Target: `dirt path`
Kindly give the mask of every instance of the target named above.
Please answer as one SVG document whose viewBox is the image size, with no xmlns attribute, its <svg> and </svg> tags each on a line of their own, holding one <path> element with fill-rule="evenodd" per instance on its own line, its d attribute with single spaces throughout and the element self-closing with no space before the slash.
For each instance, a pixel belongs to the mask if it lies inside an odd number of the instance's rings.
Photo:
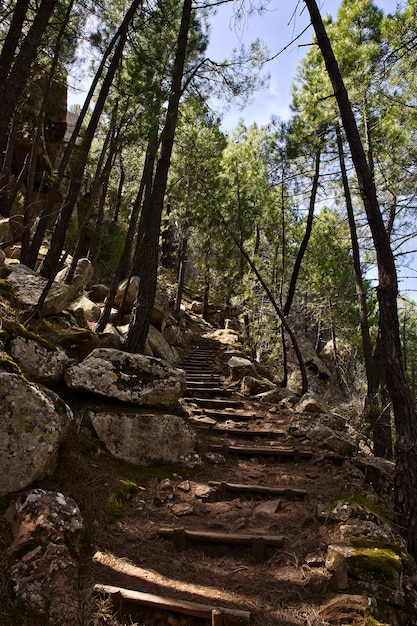
<svg viewBox="0 0 417 626">
<path fill-rule="evenodd" d="M 325 551 L 338 527 L 319 513 L 333 499 L 361 490 L 361 479 L 350 477 L 342 467 L 311 446 L 309 441 L 292 437 L 288 431 L 291 411 L 251 400 L 225 388 L 225 362 L 228 357 L 220 343 L 203 338 L 195 346 L 183 366 L 187 373 L 187 395 L 185 407 L 199 434 L 200 455 L 204 462 L 190 479 L 176 473 L 171 479 L 149 481 L 145 490 L 131 498 L 124 520 L 106 528 L 106 547 L 97 546 L 93 559 L 93 576 L 97 583 L 155 595 L 160 599 L 159 609 L 152 609 L 123 601 L 123 617 L 113 622 L 95 621 L 96 624 L 132 624 L 166 626 L 228 625 L 250 623 L 256 626 L 323 625 L 319 613 L 320 605 L 334 595 L 329 573 L 324 566 Z M 204 619 L 177 610 L 174 601 L 202 604 L 219 610 Z M 172 600 L 170 611 L 164 603 L 167 598 Z"/>
</svg>

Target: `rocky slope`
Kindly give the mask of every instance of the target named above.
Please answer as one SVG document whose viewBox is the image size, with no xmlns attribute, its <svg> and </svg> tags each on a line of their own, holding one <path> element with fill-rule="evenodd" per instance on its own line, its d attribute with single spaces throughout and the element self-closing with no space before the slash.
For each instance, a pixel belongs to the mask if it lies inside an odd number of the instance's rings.
<svg viewBox="0 0 417 626">
<path fill-rule="evenodd" d="M 189 307 L 175 320 L 167 306 L 156 306 L 146 360 L 140 354 L 133 364 L 122 354 L 123 324 L 98 335 L 93 330 L 106 292 L 92 287 L 86 263 L 76 285 L 56 284 L 58 298 L 41 319 L 28 320 L 25 314 L 42 287 L 34 274 L 6 261 L 1 278 L 3 332 L 1 391 L 3 397 L 1 531 L 1 622 L 9 624 L 83 624 L 95 626 L 130 624 L 184 625 L 251 623 L 259 626 L 286 625 L 370 624 L 411 625 L 417 622 L 416 570 L 395 527 L 391 510 L 392 464 L 371 457 L 345 417 L 310 395 L 302 398 L 269 382 L 240 352 L 237 332 L 212 329 Z M 142 593 L 139 605 L 122 597 Z M 314 368 L 325 368 L 316 354 Z"/>
</svg>

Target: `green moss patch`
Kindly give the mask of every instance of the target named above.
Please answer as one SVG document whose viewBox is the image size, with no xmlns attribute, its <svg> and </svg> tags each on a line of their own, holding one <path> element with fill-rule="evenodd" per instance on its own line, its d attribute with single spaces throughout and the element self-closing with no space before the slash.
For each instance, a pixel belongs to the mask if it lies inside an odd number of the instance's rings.
<svg viewBox="0 0 417 626">
<path fill-rule="evenodd" d="M 381 582 L 385 584 L 397 586 L 399 583 L 402 566 L 401 560 L 393 550 L 370 547 L 358 549 L 349 559 L 349 569 L 358 579 L 373 582 Z"/>
</svg>

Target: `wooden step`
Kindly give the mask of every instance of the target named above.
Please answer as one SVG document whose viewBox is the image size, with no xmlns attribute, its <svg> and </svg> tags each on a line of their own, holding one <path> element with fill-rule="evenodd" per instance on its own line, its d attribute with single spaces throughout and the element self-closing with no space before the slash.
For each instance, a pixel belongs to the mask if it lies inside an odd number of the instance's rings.
<svg viewBox="0 0 417 626">
<path fill-rule="evenodd" d="M 208 485 L 218 488 L 219 492 L 219 496 L 223 499 L 227 499 L 228 493 L 233 492 L 256 494 L 268 496 L 281 496 L 291 500 L 298 498 L 303 499 L 307 496 L 307 491 L 303 489 L 298 489 L 282 487 L 273 487 L 256 484 L 245 484 L 214 481 L 208 481 Z"/>
<path fill-rule="evenodd" d="M 251 616 L 250 612 L 241 610 L 219 607 L 165 597 L 109 585 L 97 584 L 94 587 L 94 591 L 100 594 L 111 596 L 118 610 L 123 609 L 123 603 L 128 602 L 161 610 L 165 610 L 195 617 L 201 619 L 210 621 L 211 626 L 249 626 Z"/>
<path fill-rule="evenodd" d="M 218 452 L 225 454 L 233 454 L 255 456 L 270 456 L 294 459 L 295 463 L 303 459 L 312 459 L 313 453 L 309 450 L 301 450 L 294 447 L 252 446 L 243 446 L 229 445 L 213 444 L 209 446 L 211 451 Z"/>
<path fill-rule="evenodd" d="M 205 543 L 211 543 L 231 545 L 250 546 L 252 549 L 252 554 L 256 560 L 264 560 L 266 553 L 266 547 L 270 546 L 275 547 L 283 547 L 283 537 L 279 535 L 260 535 L 227 533 L 206 531 L 202 530 L 190 530 L 182 528 L 161 528 L 158 535 L 163 538 L 172 538 L 174 547 L 178 551 L 183 551 L 186 547 L 187 541 L 191 541 Z"/>
<path fill-rule="evenodd" d="M 202 409 L 202 416 L 209 417 L 218 421 L 232 420 L 236 422 L 246 422 L 251 420 L 256 419 L 256 414 L 241 414 L 237 412 L 231 412 L 219 411 L 207 409 Z"/>
<path fill-rule="evenodd" d="M 216 380 L 200 380 L 202 379 L 196 380 L 188 380 L 187 378 L 186 384 L 187 388 L 194 389 L 214 389 L 212 388 L 220 389 L 218 385 L 218 381 Z"/>
<path fill-rule="evenodd" d="M 204 408 L 209 408 L 213 409 L 218 408 L 244 408 L 244 402 L 239 400 L 219 399 L 215 399 L 196 397 L 188 397 L 184 398 L 185 402 L 189 401 L 198 405 Z"/>
<path fill-rule="evenodd" d="M 230 428 L 216 424 L 212 427 L 210 432 L 223 435 L 228 435 L 232 437 L 245 437 L 249 438 L 254 437 L 267 437 L 276 438 L 284 437 L 288 434 L 284 431 L 259 429 L 235 428 L 237 427 Z"/>
<path fill-rule="evenodd" d="M 220 387 L 189 387 L 187 384 L 186 389 L 187 393 L 192 395 L 190 397 L 209 399 L 213 398 L 214 399 L 219 399 L 216 397 L 224 395 L 224 390 Z"/>
</svg>

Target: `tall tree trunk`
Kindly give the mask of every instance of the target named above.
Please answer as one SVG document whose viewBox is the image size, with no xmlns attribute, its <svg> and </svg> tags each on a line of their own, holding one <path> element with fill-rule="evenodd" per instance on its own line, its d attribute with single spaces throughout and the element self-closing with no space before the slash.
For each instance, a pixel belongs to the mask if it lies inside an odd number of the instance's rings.
<svg viewBox="0 0 417 626">
<path fill-rule="evenodd" d="M 30 0 L 17 0 L 14 10 L 12 19 L 0 53 L 0 85 L 4 85 L 8 75 L 12 66 L 19 40 L 22 33 L 22 29 L 26 16 Z"/>
<path fill-rule="evenodd" d="M 0 100 L 1 104 L 0 127 L 0 148 L 4 150 L 7 140 L 8 127 L 16 108 L 17 103 L 28 78 L 33 61 L 35 57 L 43 35 L 47 26 L 57 0 L 42 0 L 32 24 L 27 34 L 22 43 L 18 54 L 10 70 L 6 81 L 0 87 Z"/>
<path fill-rule="evenodd" d="M 316 153 L 315 158 L 315 171 L 313 179 L 309 205 L 309 210 L 307 220 L 305 233 L 299 249 L 293 269 L 289 285 L 287 297 L 283 310 L 284 315 L 288 316 L 292 305 L 299 273 L 301 266 L 310 238 L 312 229 L 315 205 L 317 193 L 320 171 L 320 167 L 321 151 L 319 147 Z"/>
<path fill-rule="evenodd" d="M 64 246 L 65 237 L 81 186 L 90 148 L 112 84 L 116 71 L 120 64 L 125 43 L 127 38 L 128 28 L 137 8 L 143 0 L 134 0 L 124 18 L 123 25 L 119 30 L 120 36 L 109 67 L 100 90 L 92 115 L 79 149 L 77 162 L 73 171 L 73 177 L 70 184 L 69 189 L 54 226 L 49 249 L 44 260 L 41 271 L 41 275 L 48 278 L 56 274 L 56 267 Z"/>
<path fill-rule="evenodd" d="M 143 198 L 144 191 L 149 169 L 153 170 L 154 159 L 155 141 L 150 141 L 148 147 L 139 188 L 133 207 L 125 240 L 125 244 L 116 269 L 112 278 L 109 292 L 97 326 L 97 331 L 102 332 L 109 320 L 114 301 L 119 283 L 130 274 L 130 269 L 133 273 L 133 262 L 131 266 L 131 258 L 133 247 L 135 233 Z M 123 311 L 122 305 L 119 309 L 118 319 L 120 318 Z"/>
<path fill-rule="evenodd" d="M 386 377 L 387 387 L 392 403 L 396 429 L 396 447 L 395 505 L 399 525 L 407 541 L 410 552 L 417 558 L 417 423 L 413 400 L 406 378 L 402 362 L 397 304 L 398 287 L 395 263 L 388 235 L 385 229 L 372 176 L 358 130 L 353 112 L 343 80 L 315 0 L 304 0 L 309 12 L 316 35 L 335 94 L 356 172 L 357 178 L 376 252 L 378 271 L 378 295 L 380 318 L 381 349 Z"/>
<path fill-rule="evenodd" d="M 336 125 L 336 131 L 338 150 L 342 181 L 350 230 L 354 271 L 363 349 L 367 382 L 367 395 L 365 403 L 364 414 L 372 429 L 373 449 L 375 455 L 387 458 L 392 458 L 392 443 L 387 446 L 387 432 L 390 428 L 390 421 L 383 423 L 382 415 L 386 415 L 386 412 L 382 414 L 378 397 L 379 378 L 375 364 L 369 329 L 366 296 L 363 286 L 363 281 L 360 257 L 360 251 L 352 202 L 346 169 L 343 147 L 343 142 L 339 125 Z M 393 437 L 388 437 L 391 442 Z"/>
<path fill-rule="evenodd" d="M 59 165 L 55 180 L 51 187 L 46 204 L 41 214 L 36 231 L 33 236 L 30 248 L 28 265 L 34 269 L 39 251 L 48 226 L 51 222 L 51 216 L 56 216 L 56 208 L 63 180 L 69 163 L 75 148 L 83 124 L 89 111 L 91 103 L 102 75 L 105 69 L 108 59 L 120 37 L 126 28 L 126 20 L 132 17 L 131 11 L 135 12 L 140 5 L 142 4 L 143 0 L 134 0 L 121 25 L 107 47 L 101 61 L 90 87 L 87 95 Z"/>
<path fill-rule="evenodd" d="M 184 0 L 181 21 L 177 43 L 171 86 L 165 125 L 161 134 L 161 151 L 156 170 L 149 204 L 143 207 L 143 212 L 146 212 L 146 234 L 140 249 L 138 262 L 139 268 L 139 293 L 133 309 L 132 319 L 125 344 L 125 349 L 129 352 L 143 352 L 144 350 L 150 323 L 150 317 L 153 307 L 156 293 L 159 250 L 159 240 L 164 199 L 178 115 L 179 105 L 182 92 L 182 83 L 187 49 L 188 35 L 191 23 L 192 5 L 192 0 Z"/>
<path fill-rule="evenodd" d="M 24 208 L 24 232 L 22 237 L 21 254 L 21 263 L 28 264 L 30 259 L 29 251 L 32 227 L 34 223 L 36 215 L 36 204 L 33 199 L 38 151 L 38 147 L 44 139 L 44 123 L 49 101 L 51 88 L 54 80 L 60 59 L 63 39 L 67 29 L 74 3 L 74 0 L 70 0 L 65 15 L 58 32 L 53 57 L 45 91 L 37 121 L 34 136 L 32 142 L 32 148 L 30 158 L 30 162 L 26 185 Z"/>
<path fill-rule="evenodd" d="M 188 256 L 187 255 L 188 239 L 188 235 L 184 234 L 181 241 L 179 260 L 178 280 L 176 296 L 175 303 L 175 310 L 178 314 L 180 312 L 181 302 L 185 281 L 186 272 Z"/>
</svg>

